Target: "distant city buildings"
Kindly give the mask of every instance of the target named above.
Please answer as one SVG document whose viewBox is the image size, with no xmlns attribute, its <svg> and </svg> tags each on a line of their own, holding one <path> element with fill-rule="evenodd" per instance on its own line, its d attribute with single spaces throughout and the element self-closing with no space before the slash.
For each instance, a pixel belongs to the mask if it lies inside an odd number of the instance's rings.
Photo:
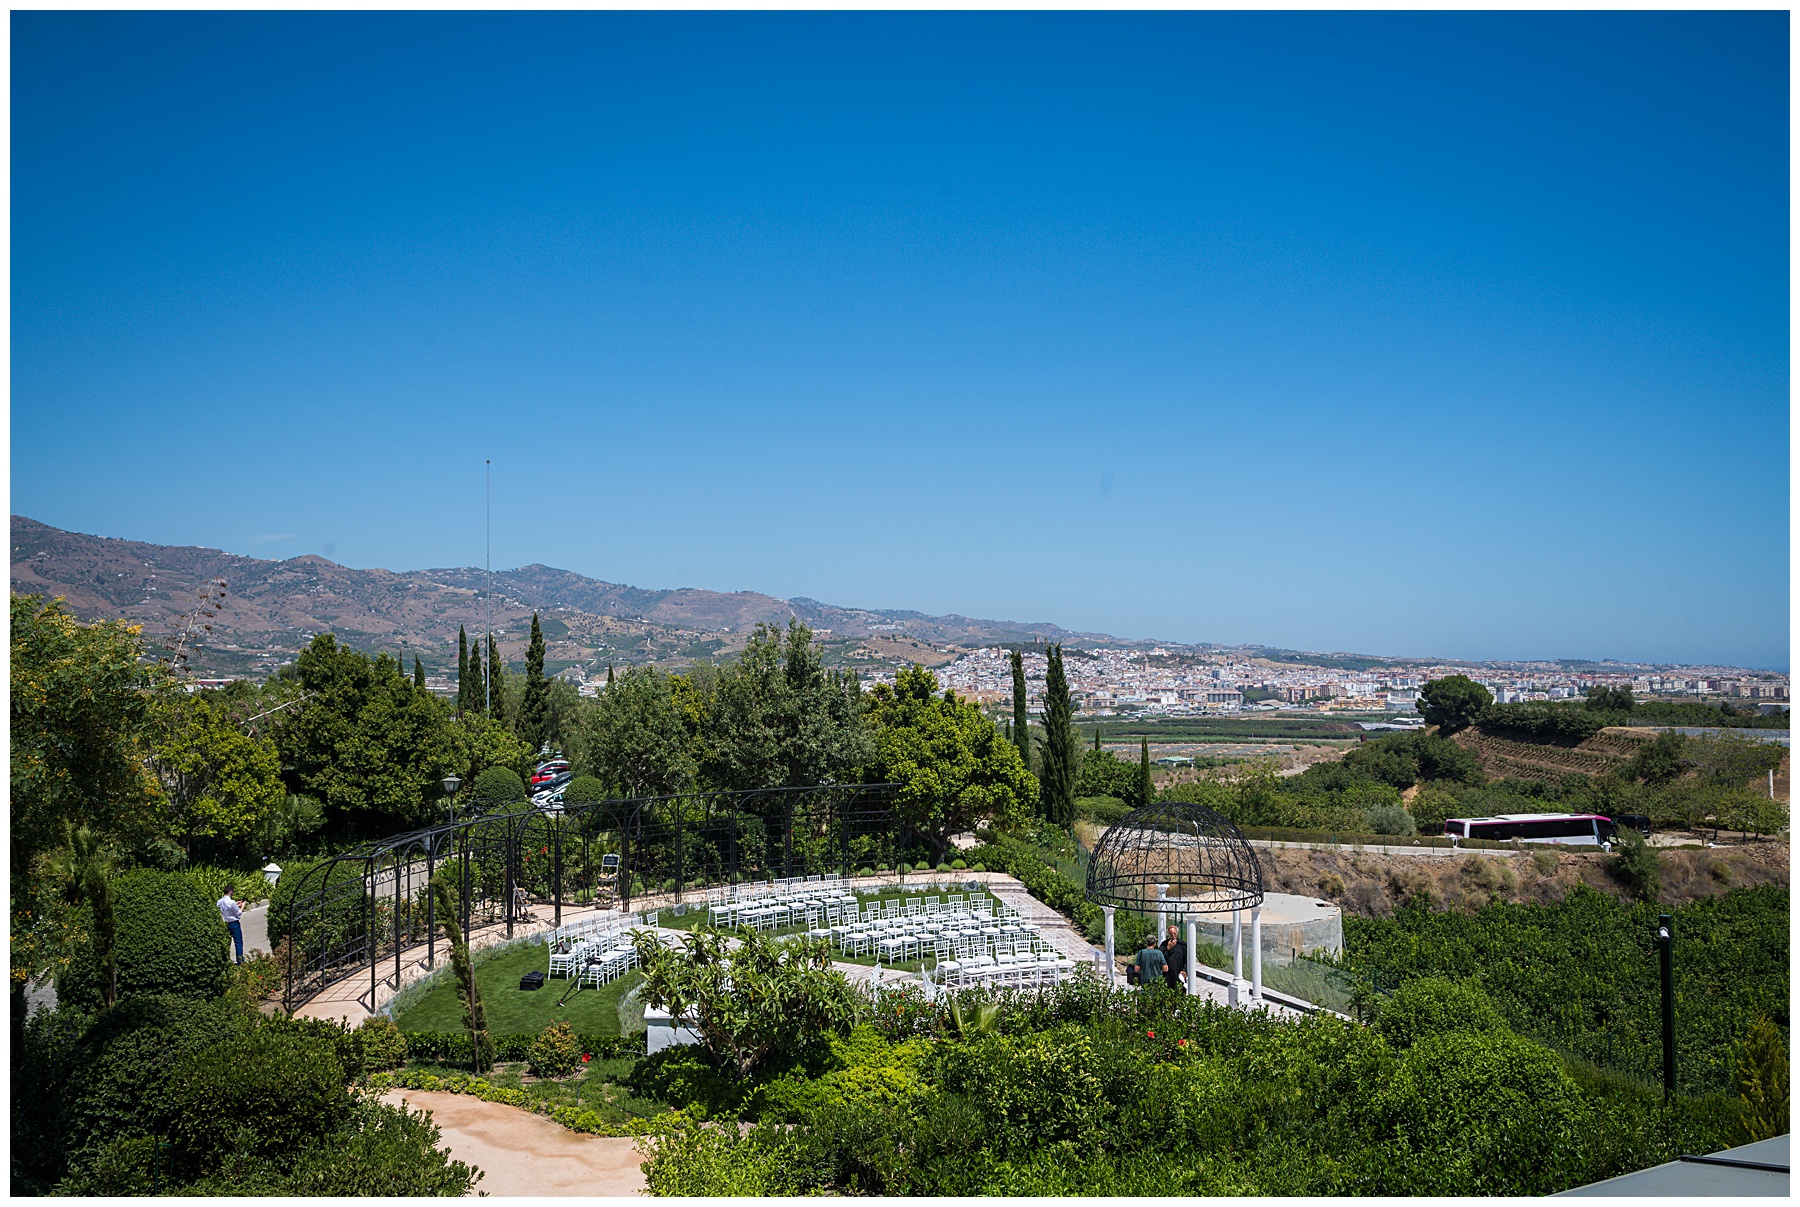
<svg viewBox="0 0 1800 1207">
<path fill-rule="evenodd" d="M 1501 703 L 1579 699 L 1592 686 L 1630 687 L 1639 698 L 1707 695 L 1787 701 L 1787 676 L 1754 672 L 1670 674 L 1568 672 L 1553 664 L 1445 665 L 1347 673 L 1324 667 L 1261 663 L 1223 653 L 1198 655 L 1178 650 L 1098 649 L 1068 649 L 1064 665 L 1076 710 L 1081 716 L 1152 715 L 1171 717 L 1276 710 L 1366 711 L 1416 716 L 1420 687 L 1431 679 L 1464 673 L 1487 687 Z M 984 646 L 934 670 L 941 685 L 985 705 L 1010 703 L 1012 686 L 1009 650 Z M 1041 709 L 1046 659 L 1043 653 L 1027 649 L 1024 658 L 1027 680 L 1027 704 L 1034 714 Z M 872 676 L 871 682 L 893 682 L 894 672 L 887 669 Z"/>
</svg>

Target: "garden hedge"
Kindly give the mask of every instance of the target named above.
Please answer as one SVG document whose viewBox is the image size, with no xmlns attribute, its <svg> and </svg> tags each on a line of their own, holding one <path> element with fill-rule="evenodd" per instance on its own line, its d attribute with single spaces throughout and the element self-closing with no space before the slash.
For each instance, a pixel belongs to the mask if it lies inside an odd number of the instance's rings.
<svg viewBox="0 0 1800 1207">
<path fill-rule="evenodd" d="M 415 1061 L 433 1061 L 452 1065 L 468 1063 L 473 1057 L 467 1032 L 404 1032 L 408 1059 Z M 634 1036 L 578 1034 L 581 1051 L 598 1059 L 645 1055 L 647 1037 L 640 1033 Z M 490 1036 L 496 1061 L 522 1061 L 530 1059 L 530 1049 L 539 1037 L 536 1033 Z"/>
<path fill-rule="evenodd" d="M 61 1100 L 41 1107 L 56 1114 L 65 1152 L 73 1153 L 89 1145 L 131 1135 L 166 1131 L 169 1122 L 170 1084 L 174 1070 L 185 1057 L 236 1036 L 241 1025 L 224 1001 L 202 1001 L 176 995 L 130 998 L 101 1015 L 70 1052 L 60 1094 L 50 1093 Z"/>
<path fill-rule="evenodd" d="M 470 791 L 471 804 L 475 811 L 480 812 L 528 800 L 525 783 L 515 771 L 506 767 L 490 767 L 476 776 Z"/>
<path fill-rule="evenodd" d="M 173 1071 L 169 1085 L 171 1132 L 177 1165 L 192 1176 L 214 1166 L 230 1152 L 266 1157 L 292 1153 L 314 1138 L 336 1131 L 347 1118 L 352 1100 L 344 1093 L 347 1077 L 332 1042 L 328 1038 L 261 1029 L 208 1050 L 190 1053 Z"/>
<path fill-rule="evenodd" d="M 171 994 L 197 998 L 219 997 L 227 985 L 227 932 L 214 903 L 184 874 L 141 870 L 128 873 L 114 882 L 115 946 L 118 998 Z M 104 1005 L 92 942 L 79 945 L 68 968 L 57 978 L 58 1001 L 92 1010 Z"/>
</svg>

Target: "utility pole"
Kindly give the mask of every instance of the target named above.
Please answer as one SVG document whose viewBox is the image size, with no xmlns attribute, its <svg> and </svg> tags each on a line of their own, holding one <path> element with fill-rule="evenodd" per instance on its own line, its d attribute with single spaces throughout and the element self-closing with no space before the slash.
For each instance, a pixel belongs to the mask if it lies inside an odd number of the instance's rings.
<svg viewBox="0 0 1800 1207">
<path fill-rule="evenodd" d="M 491 622 L 491 458 L 486 463 L 486 589 L 484 593 L 486 597 L 485 621 L 490 655 L 484 664 L 484 697 L 488 716 L 492 716 L 491 668 L 493 645 Z"/>
</svg>

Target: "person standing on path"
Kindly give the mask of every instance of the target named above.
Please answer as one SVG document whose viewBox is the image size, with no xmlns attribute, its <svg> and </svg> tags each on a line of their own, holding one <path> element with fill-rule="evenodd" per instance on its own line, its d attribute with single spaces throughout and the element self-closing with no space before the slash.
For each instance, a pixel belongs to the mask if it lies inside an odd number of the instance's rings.
<svg viewBox="0 0 1800 1207">
<path fill-rule="evenodd" d="M 1156 945 L 1155 935 L 1145 935 L 1142 949 L 1136 958 L 1138 973 L 1138 983 L 1142 986 L 1148 987 L 1164 975 L 1166 968 L 1166 961 L 1163 953 Z"/>
<path fill-rule="evenodd" d="M 227 890 L 226 894 L 216 903 L 227 930 L 235 946 L 235 963 L 241 965 L 244 961 L 244 941 L 241 922 L 242 908 L 236 897 L 235 888 Z"/>
<path fill-rule="evenodd" d="M 1169 988 L 1180 991 L 1185 987 L 1188 958 L 1188 949 L 1186 943 L 1180 939 L 1177 926 L 1171 924 L 1167 929 L 1167 937 L 1160 947 L 1166 961 L 1165 982 Z"/>
</svg>

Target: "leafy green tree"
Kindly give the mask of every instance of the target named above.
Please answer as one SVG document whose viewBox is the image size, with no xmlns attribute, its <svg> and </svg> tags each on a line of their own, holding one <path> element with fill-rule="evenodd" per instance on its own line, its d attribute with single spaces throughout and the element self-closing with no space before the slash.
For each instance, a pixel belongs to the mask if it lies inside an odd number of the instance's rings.
<svg viewBox="0 0 1800 1207">
<path fill-rule="evenodd" d="M 382 827 L 417 822 L 435 811 L 442 777 L 466 770 L 465 751 L 445 706 L 428 693 L 414 691 L 393 660 L 384 655 L 374 658 L 338 645 L 332 634 L 320 634 L 296 659 L 302 686 L 311 695 L 278 732 L 276 741 L 291 791 L 318 798 L 339 821 L 371 813 L 380 815 Z"/>
<path fill-rule="evenodd" d="M 1667 784 L 1685 774 L 1692 765 L 1687 757 L 1689 738 L 1677 732 L 1662 732 L 1653 740 L 1640 746 L 1627 766 L 1627 774 L 1644 783 L 1651 785 Z"/>
<path fill-rule="evenodd" d="M 1455 795 L 1443 788 L 1434 786 L 1427 786 L 1422 788 L 1412 801 L 1410 811 L 1418 829 L 1428 833 L 1436 833 L 1448 817 L 1460 815 L 1460 804 Z"/>
<path fill-rule="evenodd" d="M 13 885 L 16 891 L 31 877 L 34 859 L 63 840 L 66 822 L 114 834 L 143 824 L 160 790 L 144 761 L 155 724 L 153 701 L 166 687 L 166 679 L 142 662 L 143 648 L 137 627 L 108 620 L 85 626 L 65 610 L 61 599 L 45 604 L 40 596 L 13 594 L 11 615 L 10 706 L 10 826 Z"/>
<path fill-rule="evenodd" d="M 861 691 L 855 677 L 826 671 L 808 627 L 795 618 L 785 634 L 768 624 L 758 624 L 741 659 L 720 671 L 706 704 L 702 771 L 708 781 L 727 790 L 855 782 L 875 752 Z"/>
<path fill-rule="evenodd" d="M 1689 739 L 1683 749 L 1685 760 L 1707 781 L 1728 788 L 1743 788 L 1753 779 L 1759 781 L 1770 771 L 1779 771 L 1786 748 L 1775 744 L 1758 742 L 1736 733 L 1726 733 L 1712 736 Z"/>
<path fill-rule="evenodd" d="M 875 778 L 901 785 L 896 807 L 909 826 L 926 840 L 932 865 L 946 861 L 952 837 L 987 821 L 1021 821 L 1038 796 L 1038 785 L 1013 746 L 1002 739 L 994 725 L 975 704 L 958 699 L 952 691 L 937 694 L 937 681 L 930 671 L 918 665 L 900 671 L 894 686 L 878 684 L 871 694 L 871 716 L 877 726 Z"/>
<path fill-rule="evenodd" d="M 452 727 L 452 737 L 455 744 L 457 775 L 471 785 L 482 770 L 495 766 L 506 767 L 521 775 L 528 773 L 534 753 L 510 731 L 479 712 L 465 716 Z"/>
<path fill-rule="evenodd" d="M 1065 828 L 1073 824 L 1074 817 L 1074 791 L 1080 742 L 1073 723 L 1073 710 L 1064 669 L 1062 647 L 1057 644 L 1049 647 L 1045 694 L 1043 754 L 1042 795 L 1044 815 L 1054 824 Z"/>
<path fill-rule="evenodd" d="M 168 829 L 190 851 L 196 837 L 232 844 L 248 836 L 262 816 L 278 808 L 287 796 L 280 774 L 280 759 L 272 739 L 245 734 L 232 720 L 227 707 L 211 699 L 208 692 L 171 695 L 159 709 L 159 729 L 150 758 L 165 790 L 163 800 Z"/>
<path fill-rule="evenodd" d="M 1460 674 L 1429 681 L 1421 689 L 1417 707 L 1428 723 L 1447 733 L 1462 729 L 1475 722 L 1483 710 L 1493 703 L 1492 692 L 1465 676 Z"/>
<path fill-rule="evenodd" d="M 1012 707 L 1013 711 L 1012 730 L 1013 739 L 1019 750 L 1023 761 L 1028 768 L 1031 764 L 1031 756 L 1027 704 L 1027 684 L 1022 652 L 1016 649 L 1011 652 L 1010 659 L 1012 678 Z"/>
<path fill-rule="evenodd" d="M 691 932 L 683 936 L 686 951 L 665 946 L 651 930 L 636 931 L 639 960 L 644 972 L 643 998 L 650 1006 L 693 1017 L 702 1047 L 717 1067 L 736 1080 L 748 1079 L 761 1067 L 781 1060 L 826 1035 L 847 1033 L 858 1015 L 858 996 L 843 975 L 832 967 L 829 943 L 802 939 L 781 944 L 757 932 L 749 932 L 735 945 L 722 934 Z"/>
<path fill-rule="evenodd" d="M 288 793 L 280 805 L 264 813 L 258 820 L 252 836 L 257 852 L 271 857 L 288 855 L 306 835 L 320 828 L 324 822 L 323 806 L 315 798 Z"/>
<path fill-rule="evenodd" d="M 1076 792 L 1077 797 L 1107 796 L 1116 798 L 1137 807 L 1144 802 L 1134 799 L 1141 788 L 1137 769 L 1107 751 L 1091 750 L 1084 753 L 1078 774 Z"/>
<path fill-rule="evenodd" d="M 1585 708 L 1595 711 L 1631 713 L 1635 705 L 1632 689 L 1628 686 L 1622 687 L 1594 686 L 1587 690 Z"/>
<path fill-rule="evenodd" d="M 84 626 L 57 600 L 47 603 L 39 596 L 13 594 L 11 609 L 10 703 L 10 980 L 15 1027 L 24 1024 L 26 984 L 62 962 L 70 935 L 67 911 L 40 882 L 40 857 L 64 840 L 70 825 L 99 835 L 153 835 L 153 807 L 161 791 L 145 760 L 155 723 L 154 701 L 169 688 L 167 675 L 144 662 L 138 628 L 110 620 Z"/>
<path fill-rule="evenodd" d="M 516 727 L 519 736 L 536 752 L 558 736 L 554 731 L 555 719 L 550 710 L 548 685 L 544 675 L 545 645 L 538 614 L 534 611 L 527 651 L 527 672 Z"/>
<path fill-rule="evenodd" d="M 632 667 L 600 696 L 584 717 L 583 747 L 586 766 L 593 775 L 631 795 L 666 795 L 682 791 L 692 782 L 696 769 L 687 731 L 668 676 L 651 666 Z"/>
</svg>

